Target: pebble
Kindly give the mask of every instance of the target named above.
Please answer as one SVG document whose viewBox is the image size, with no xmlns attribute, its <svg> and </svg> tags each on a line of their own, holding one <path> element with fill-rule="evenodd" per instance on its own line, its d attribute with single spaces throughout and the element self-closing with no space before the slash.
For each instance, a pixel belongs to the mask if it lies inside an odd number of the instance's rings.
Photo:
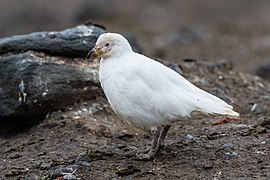
<svg viewBox="0 0 270 180">
<path fill-rule="evenodd" d="M 268 79 L 269 81 L 270 77 L 270 65 L 269 63 L 267 64 L 263 64 L 256 67 L 255 68 L 255 74 L 265 79 Z"/>
<path fill-rule="evenodd" d="M 132 165 L 128 165 L 130 166 L 122 167 L 118 167 L 116 172 L 114 173 L 117 174 L 119 176 L 127 176 L 133 174 L 137 172 L 141 172 L 139 171 L 141 170 L 136 167 Z"/>
<path fill-rule="evenodd" d="M 262 151 L 259 151 L 259 150 L 254 153 L 259 154 L 266 155 L 266 153 Z"/>
<path fill-rule="evenodd" d="M 258 125 L 264 127 L 268 129 L 270 129 L 270 118 L 267 118 L 263 119 L 260 123 L 259 121 Z"/>
<path fill-rule="evenodd" d="M 77 165 L 89 168 L 92 166 L 90 162 L 89 161 L 91 160 L 89 154 L 87 153 L 80 153 L 76 159 L 75 160 L 76 165 Z"/>
<path fill-rule="evenodd" d="M 72 175 L 72 173 L 73 173 L 78 169 L 81 167 L 78 165 L 70 165 L 72 166 L 64 167 L 60 167 L 55 170 L 50 174 L 50 178 L 53 179 L 58 178 L 56 177 L 61 177 L 67 175 Z M 67 176 L 67 178 L 69 178 L 74 177 L 72 176 Z M 75 179 L 77 178 L 74 175 Z M 70 180 L 72 179 L 68 179 Z"/>
<path fill-rule="evenodd" d="M 76 176 L 72 174 L 67 174 L 63 176 L 64 180 L 77 180 Z"/>
<path fill-rule="evenodd" d="M 210 149 L 214 148 L 214 146 L 209 144 L 205 144 L 204 146 L 206 149 Z"/>
<path fill-rule="evenodd" d="M 235 146 L 231 143 L 226 143 L 221 146 L 223 148 L 231 148 Z"/>
<path fill-rule="evenodd" d="M 252 106 L 250 111 L 255 113 L 258 114 L 262 113 L 263 111 L 261 107 L 256 103 L 252 103 L 251 102 Z"/>
<path fill-rule="evenodd" d="M 188 134 L 187 134 L 184 139 L 189 142 L 196 140 L 195 139 L 192 135 Z"/>
<path fill-rule="evenodd" d="M 52 165 L 54 163 L 50 162 L 42 162 L 40 166 L 41 171 L 42 170 L 49 169 Z"/>
<path fill-rule="evenodd" d="M 16 159 L 22 156 L 23 155 L 19 153 L 15 153 L 11 155 L 10 156 L 11 159 Z"/>
<path fill-rule="evenodd" d="M 28 169 L 18 167 L 14 167 L 14 168 L 10 170 L 6 173 L 5 174 L 6 177 L 15 176 L 22 175 L 20 174 L 26 173 L 30 170 Z"/>
<path fill-rule="evenodd" d="M 232 151 L 233 152 L 226 152 L 225 155 L 226 156 L 230 158 L 234 158 L 237 157 L 237 153 Z"/>
</svg>

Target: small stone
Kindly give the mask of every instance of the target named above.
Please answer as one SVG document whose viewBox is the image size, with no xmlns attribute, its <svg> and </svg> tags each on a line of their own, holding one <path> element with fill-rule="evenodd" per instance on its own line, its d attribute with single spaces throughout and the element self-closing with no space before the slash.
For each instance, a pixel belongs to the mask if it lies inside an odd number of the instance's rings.
<svg viewBox="0 0 270 180">
<path fill-rule="evenodd" d="M 64 180 L 77 180 L 76 176 L 72 174 L 67 174 L 63 176 Z"/>
<path fill-rule="evenodd" d="M 203 164 L 203 169 L 208 170 L 208 169 L 212 169 L 214 166 L 211 164 L 205 164 L 204 166 Z"/>
<path fill-rule="evenodd" d="M 270 129 L 270 118 L 266 118 L 268 119 L 264 119 L 263 121 L 259 122 L 259 124 L 257 125 L 264 127 L 268 129 Z"/>
<path fill-rule="evenodd" d="M 134 135 L 133 134 L 123 133 L 125 134 L 121 134 L 117 137 L 120 139 L 125 140 L 134 138 Z"/>
<path fill-rule="evenodd" d="M 223 148 L 233 148 L 235 146 L 231 143 L 226 143 L 221 146 Z"/>
<path fill-rule="evenodd" d="M 100 124 L 99 129 L 97 129 L 97 134 L 104 137 L 110 138 L 114 137 L 113 136 L 110 129 L 109 128 L 102 125 L 101 126 Z"/>
<path fill-rule="evenodd" d="M 257 154 L 266 155 L 266 153 L 262 151 L 258 151 L 260 150 L 254 152 Z"/>
<path fill-rule="evenodd" d="M 189 135 L 186 135 L 184 139 L 189 142 L 196 140 L 195 139 L 192 135 L 188 134 Z"/>
<path fill-rule="evenodd" d="M 256 103 L 252 103 L 251 102 L 252 106 L 250 111 L 255 113 L 258 114 L 262 113 L 263 111 L 261 107 Z"/>
<path fill-rule="evenodd" d="M 250 129 L 243 129 L 240 133 L 241 136 L 250 136 L 252 134 Z"/>
<path fill-rule="evenodd" d="M 43 162 L 40 166 L 41 171 L 42 170 L 49 169 L 51 167 L 53 163 L 51 162 Z"/>
<path fill-rule="evenodd" d="M 38 153 L 37 156 L 42 156 L 46 154 L 47 153 L 43 151 L 43 152 Z"/>
<path fill-rule="evenodd" d="M 187 63 L 193 63 L 198 61 L 195 59 L 187 58 L 182 60 Z"/>
<path fill-rule="evenodd" d="M 225 155 L 226 157 L 233 158 L 237 157 L 237 153 L 232 151 L 233 152 L 226 152 Z"/>
<path fill-rule="evenodd" d="M 218 77 L 219 80 L 224 80 L 225 79 L 224 76 L 220 75 Z"/>
<path fill-rule="evenodd" d="M 270 65 L 269 63 L 267 64 L 263 64 L 256 67 L 255 68 L 255 74 L 265 79 L 268 79 L 269 81 L 270 77 Z"/>
<path fill-rule="evenodd" d="M 5 175 L 7 177 L 13 176 L 17 176 L 27 172 L 29 171 L 29 169 L 19 168 L 20 167 L 16 167 L 8 171 Z"/>
<path fill-rule="evenodd" d="M 22 156 L 20 153 L 15 153 L 11 155 L 10 156 L 11 159 L 16 159 Z"/>
<path fill-rule="evenodd" d="M 71 167 L 59 167 L 50 174 L 50 178 L 54 179 L 55 178 L 60 177 L 64 175 L 73 173 L 76 169 L 74 169 Z"/>
<path fill-rule="evenodd" d="M 115 173 L 120 176 L 127 176 L 133 174 L 137 172 L 140 172 L 140 169 L 137 168 L 132 165 L 129 165 L 129 166 L 121 168 L 118 168 L 118 169 Z"/>
<path fill-rule="evenodd" d="M 207 149 L 211 149 L 215 146 L 209 144 L 205 144 L 204 147 Z"/>
<path fill-rule="evenodd" d="M 223 137 L 227 136 L 227 134 L 220 132 L 214 132 L 210 134 L 207 134 L 207 139 L 210 140 L 218 139 Z"/>
</svg>

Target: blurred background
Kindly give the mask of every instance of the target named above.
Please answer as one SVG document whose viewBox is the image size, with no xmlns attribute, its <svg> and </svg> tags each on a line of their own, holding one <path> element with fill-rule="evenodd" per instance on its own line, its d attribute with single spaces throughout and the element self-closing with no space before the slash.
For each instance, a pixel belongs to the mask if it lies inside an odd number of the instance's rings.
<svg viewBox="0 0 270 180">
<path fill-rule="evenodd" d="M 253 73 L 260 71 L 262 67 L 266 67 L 269 62 L 270 52 L 270 1 L 266 0 L 206 0 L 202 1 L 196 0 L 150 0 L 146 1 L 132 0 L 50 0 L 0 0 L 0 39 L 7 36 L 30 33 L 37 31 L 60 30 L 78 25 L 90 20 L 94 23 L 104 25 L 108 31 L 122 33 L 130 36 L 134 38 L 142 49 L 144 54 L 153 58 L 175 62 L 187 58 L 199 60 L 216 61 L 228 61 L 234 64 L 235 69 L 242 71 Z"/>
</svg>

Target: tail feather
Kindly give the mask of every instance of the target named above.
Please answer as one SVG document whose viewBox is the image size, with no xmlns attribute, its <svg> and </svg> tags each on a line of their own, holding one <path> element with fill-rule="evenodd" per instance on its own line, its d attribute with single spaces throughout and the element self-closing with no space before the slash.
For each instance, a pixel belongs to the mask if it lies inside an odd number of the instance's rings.
<svg viewBox="0 0 270 180">
<path fill-rule="evenodd" d="M 200 96 L 199 96 L 202 101 L 201 102 L 199 106 L 200 111 L 206 112 L 212 114 L 216 114 L 232 116 L 239 116 L 239 113 L 233 110 L 233 106 L 232 106 L 228 104 L 224 101 L 217 97 L 202 90 L 200 92 Z"/>
<path fill-rule="evenodd" d="M 224 115 L 234 116 L 238 117 L 239 115 L 239 113 L 235 111 L 234 111 L 231 109 L 225 109 L 225 111 Z"/>
</svg>

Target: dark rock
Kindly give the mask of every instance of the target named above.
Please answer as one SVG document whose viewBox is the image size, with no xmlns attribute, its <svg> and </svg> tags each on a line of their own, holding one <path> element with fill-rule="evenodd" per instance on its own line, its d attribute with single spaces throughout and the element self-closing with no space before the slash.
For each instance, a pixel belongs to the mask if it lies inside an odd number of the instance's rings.
<svg viewBox="0 0 270 180">
<path fill-rule="evenodd" d="M 101 27 L 90 25 L 82 25 L 59 32 L 41 32 L 25 35 L 8 37 L 0 40 L 0 65 L 0 99 L 0 112 L 1 134 L 5 135 L 23 130 L 25 130 L 25 125 L 34 123 L 38 120 L 45 118 L 48 113 L 55 110 L 64 109 L 66 106 L 71 105 L 81 100 L 91 99 L 97 96 L 96 92 L 100 90 L 97 81 L 97 70 L 90 65 L 85 63 L 83 59 L 72 59 L 46 56 L 45 54 L 33 51 L 43 52 L 52 55 L 75 57 L 85 57 L 89 50 L 93 47 L 98 36 L 105 31 Z M 21 52 L 29 51 L 25 53 Z"/>
<path fill-rule="evenodd" d="M 203 164 L 203 169 L 208 170 L 213 168 L 215 167 L 211 164 L 205 164 L 204 166 Z"/>
<path fill-rule="evenodd" d="M 258 126 L 260 126 L 264 127 L 268 129 L 270 129 L 270 118 L 266 118 L 262 120 L 262 121 L 258 123 Z"/>
<path fill-rule="evenodd" d="M 118 137 L 119 139 L 124 140 L 133 139 L 134 137 L 134 135 L 132 134 L 125 133 L 123 134 L 118 135 Z"/>
<path fill-rule="evenodd" d="M 255 74 L 258 76 L 262 77 L 262 78 L 270 80 L 270 63 L 268 64 L 260 65 L 255 68 Z"/>
<path fill-rule="evenodd" d="M 88 149 L 86 153 L 80 153 L 74 162 L 78 165 L 89 167 L 91 166 L 90 162 L 99 160 L 103 160 L 114 155 L 114 153 L 105 151 L 101 151 L 106 149 L 104 147 L 100 147 L 99 150 L 93 149 Z"/>
<path fill-rule="evenodd" d="M 0 84 L 0 120 L 21 118 L 24 117 L 31 117 L 44 116 L 49 112 L 60 109 L 64 109 L 66 106 L 71 105 L 80 100 L 92 99 L 97 96 L 97 92 L 99 89 L 97 74 L 97 69 L 91 67 L 87 65 L 82 65 L 81 62 L 63 58 L 50 57 L 35 53 L 28 52 L 28 53 L 6 56 L 0 57 L 0 75 L 1 79 Z M 32 123 L 25 120 L 20 123 Z"/>
<path fill-rule="evenodd" d="M 251 128 L 252 133 L 260 134 L 267 133 L 267 129 L 265 127 L 259 126 L 254 127 L 252 130 Z"/>
<path fill-rule="evenodd" d="M 11 154 L 10 157 L 12 159 L 16 159 L 22 156 L 22 154 L 18 153 L 13 153 L 15 154 Z"/>
<path fill-rule="evenodd" d="M 219 61 L 216 63 L 208 67 L 209 71 L 212 72 L 213 72 L 218 69 L 218 70 L 227 71 L 231 71 L 233 68 L 233 64 L 225 60 L 220 60 L 222 61 Z"/>
<path fill-rule="evenodd" d="M 11 53 L 18 53 L 27 51 L 32 50 L 32 51 L 43 52 L 50 55 L 53 55 L 69 57 L 86 57 L 86 56 L 90 49 L 94 46 L 97 39 L 99 35 L 105 32 L 102 28 L 90 24 L 86 25 L 81 25 L 61 31 L 57 32 L 58 31 L 46 32 L 37 32 L 25 35 L 21 35 L 13 36 L 1 39 L 0 40 L 0 54 Z"/>
<path fill-rule="evenodd" d="M 15 167 L 13 168 L 7 172 L 5 174 L 6 177 L 17 176 L 28 172 L 30 170 L 28 169 L 19 167 Z"/>
<path fill-rule="evenodd" d="M 70 165 L 72 166 L 64 167 L 60 167 L 55 170 L 52 173 L 51 171 L 50 177 L 51 179 L 55 179 L 55 178 L 64 176 L 69 174 L 72 175 L 72 173 L 73 173 L 81 167 L 77 165 Z M 75 178 L 73 177 L 77 178 L 74 176 L 70 176 L 71 179 L 71 177 Z M 69 176 L 65 177 L 68 178 L 68 177 Z"/>
<path fill-rule="evenodd" d="M 250 136 L 252 133 L 250 129 L 243 129 L 240 133 L 240 135 L 245 137 L 246 136 Z"/>
<path fill-rule="evenodd" d="M 43 170 L 45 170 L 51 168 L 53 164 L 53 162 L 42 162 L 40 165 L 40 169 Z"/>
<path fill-rule="evenodd" d="M 209 140 L 213 140 L 221 138 L 225 136 L 226 136 L 228 135 L 220 132 L 212 132 L 214 133 L 207 134 L 207 139 Z"/>
<path fill-rule="evenodd" d="M 32 124 L 47 117 L 52 111 L 59 110 L 64 110 L 68 105 L 72 105 L 77 102 L 83 101 L 95 98 L 102 91 L 98 82 L 97 69 L 98 64 L 94 62 L 91 64 L 83 59 L 78 58 L 72 59 L 75 57 L 85 57 L 89 51 L 94 45 L 99 35 L 106 31 L 101 26 L 89 24 L 82 25 L 57 32 L 38 32 L 25 35 L 14 36 L 0 39 L 0 100 L 0 123 L 7 122 L 13 126 L 15 124 L 17 129 L 17 123 L 25 125 Z M 132 37 L 128 36 L 133 47 L 139 51 L 139 48 Z M 13 130 L 8 127 L 3 127 L 9 131 L 17 132 L 19 130 Z"/>
<path fill-rule="evenodd" d="M 179 65 L 175 64 L 168 64 L 167 66 L 179 74 L 182 75 L 184 74 L 182 69 Z"/>
<path fill-rule="evenodd" d="M 197 61 L 198 60 L 194 59 L 187 58 L 182 60 L 186 63 L 196 63 Z"/>
<path fill-rule="evenodd" d="M 115 172 L 118 176 L 127 176 L 133 174 L 137 172 L 140 172 L 140 169 L 137 168 L 132 165 L 129 165 L 129 166 L 121 168 L 117 168 L 119 169 Z"/>
<path fill-rule="evenodd" d="M 215 87 L 212 87 L 209 91 L 210 93 L 219 97 L 226 101 L 230 101 L 231 98 L 227 95 L 223 89 L 219 88 L 214 86 Z"/>
</svg>

